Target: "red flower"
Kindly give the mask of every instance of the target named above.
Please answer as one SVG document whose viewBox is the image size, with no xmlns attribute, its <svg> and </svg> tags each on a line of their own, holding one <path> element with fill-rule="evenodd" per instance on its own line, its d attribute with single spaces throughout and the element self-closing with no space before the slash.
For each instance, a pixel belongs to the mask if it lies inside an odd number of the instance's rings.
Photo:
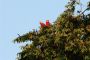
<svg viewBox="0 0 90 60">
<path fill-rule="evenodd" d="M 48 27 L 52 24 L 50 24 L 49 20 L 46 20 L 46 26 Z"/>
<path fill-rule="evenodd" d="M 42 28 L 46 26 L 43 22 L 40 22 L 40 24 Z"/>
</svg>

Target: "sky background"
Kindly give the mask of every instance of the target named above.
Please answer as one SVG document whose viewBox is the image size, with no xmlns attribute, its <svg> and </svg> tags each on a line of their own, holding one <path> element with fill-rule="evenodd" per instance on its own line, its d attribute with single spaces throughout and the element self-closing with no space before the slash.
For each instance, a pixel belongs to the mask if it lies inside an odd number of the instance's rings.
<svg viewBox="0 0 90 60">
<path fill-rule="evenodd" d="M 30 31 L 32 31 L 32 29 L 39 29 L 39 25 L 40 27 L 39 22 L 40 20 L 44 22 L 46 22 L 44 21 L 48 19 L 51 21 L 49 22 L 54 22 L 59 15 L 59 14 L 63 12 L 65 7 L 64 7 L 67 3 L 68 0 L 0 0 L 0 60 L 16 60 L 17 53 L 20 52 L 20 46 L 23 44 L 19 44 L 15 43 L 14 45 L 13 40 L 17 37 L 19 36 L 16 34 L 20 34 L 21 35 L 26 33 Z M 83 9 L 84 8 L 86 3 L 88 2 L 86 1 L 90 1 L 90 0 L 84 0 L 82 1 L 83 5 Z"/>
</svg>

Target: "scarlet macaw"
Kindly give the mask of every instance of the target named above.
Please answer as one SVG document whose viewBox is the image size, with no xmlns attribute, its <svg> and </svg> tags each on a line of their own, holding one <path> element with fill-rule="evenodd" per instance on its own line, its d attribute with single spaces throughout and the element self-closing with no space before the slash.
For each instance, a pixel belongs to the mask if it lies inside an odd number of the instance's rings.
<svg viewBox="0 0 90 60">
<path fill-rule="evenodd" d="M 52 24 L 50 24 L 49 20 L 46 20 L 46 26 L 48 27 Z"/>
<path fill-rule="evenodd" d="M 43 28 L 44 27 L 49 27 L 51 25 L 49 21 L 50 20 L 46 20 L 46 24 L 45 24 L 42 22 L 40 22 L 41 27 Z"/>
<path fill-rule="evenodd" d="M 43 22 L 40 22 L 40 24 L 42 28 L 46 26 Z"/>
</svg>

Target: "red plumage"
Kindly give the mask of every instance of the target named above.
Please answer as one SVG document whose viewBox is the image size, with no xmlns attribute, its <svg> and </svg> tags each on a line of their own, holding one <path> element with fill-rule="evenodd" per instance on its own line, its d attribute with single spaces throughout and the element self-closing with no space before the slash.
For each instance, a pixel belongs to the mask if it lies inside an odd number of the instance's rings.
<svg viewBox="0 0 90 60">
<path fill-rule="evenodd" d="M 40 22 L 40 24 L 42 28 L 46 26 L 43 22 Z"/>
<path fill-rule="evenodd" d="M 52 24 L 50 24 L 49 20 L 46 20 L 46 26 L 48 27 Z"/>
</svg>

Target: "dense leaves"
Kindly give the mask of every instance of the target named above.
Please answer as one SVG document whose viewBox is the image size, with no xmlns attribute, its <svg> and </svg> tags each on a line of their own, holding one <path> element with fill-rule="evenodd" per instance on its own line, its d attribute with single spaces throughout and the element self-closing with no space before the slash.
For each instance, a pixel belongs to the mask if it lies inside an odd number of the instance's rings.
<svg viewBox="0 0 90 60">
<path fill-rule="evenodd" d="M 19 53 L 18 54 L 18 60 L 90 60 L 90 14 L 86 14 L 86 15 L 83 13 L 90 9 L 90 2 L 88 5 L 87 9 L 86 9 L 83 11 L 78 15 L 74 14 L 76 4 L 77 4 L 75 0 L 71 0 L 73 1 L 70 1 L 66 7 L 67 8 L 57 19 L 54 23 L 55 24 L 50 24 L 50 22 L 48 26 L 45 26 L 45 24 L 44 24 L 44 28 L 40 22 L 41 26 L 40 28 L 37 32 L 37 30 L 32 30 L 34 31 L 25 34 L 16 38 L 14 41 L 15 42 L 19 43 L 31 41 L 33 42 L 31 44 L 27 44 L 21 48 L 21 52 Z"/>
</svg>

